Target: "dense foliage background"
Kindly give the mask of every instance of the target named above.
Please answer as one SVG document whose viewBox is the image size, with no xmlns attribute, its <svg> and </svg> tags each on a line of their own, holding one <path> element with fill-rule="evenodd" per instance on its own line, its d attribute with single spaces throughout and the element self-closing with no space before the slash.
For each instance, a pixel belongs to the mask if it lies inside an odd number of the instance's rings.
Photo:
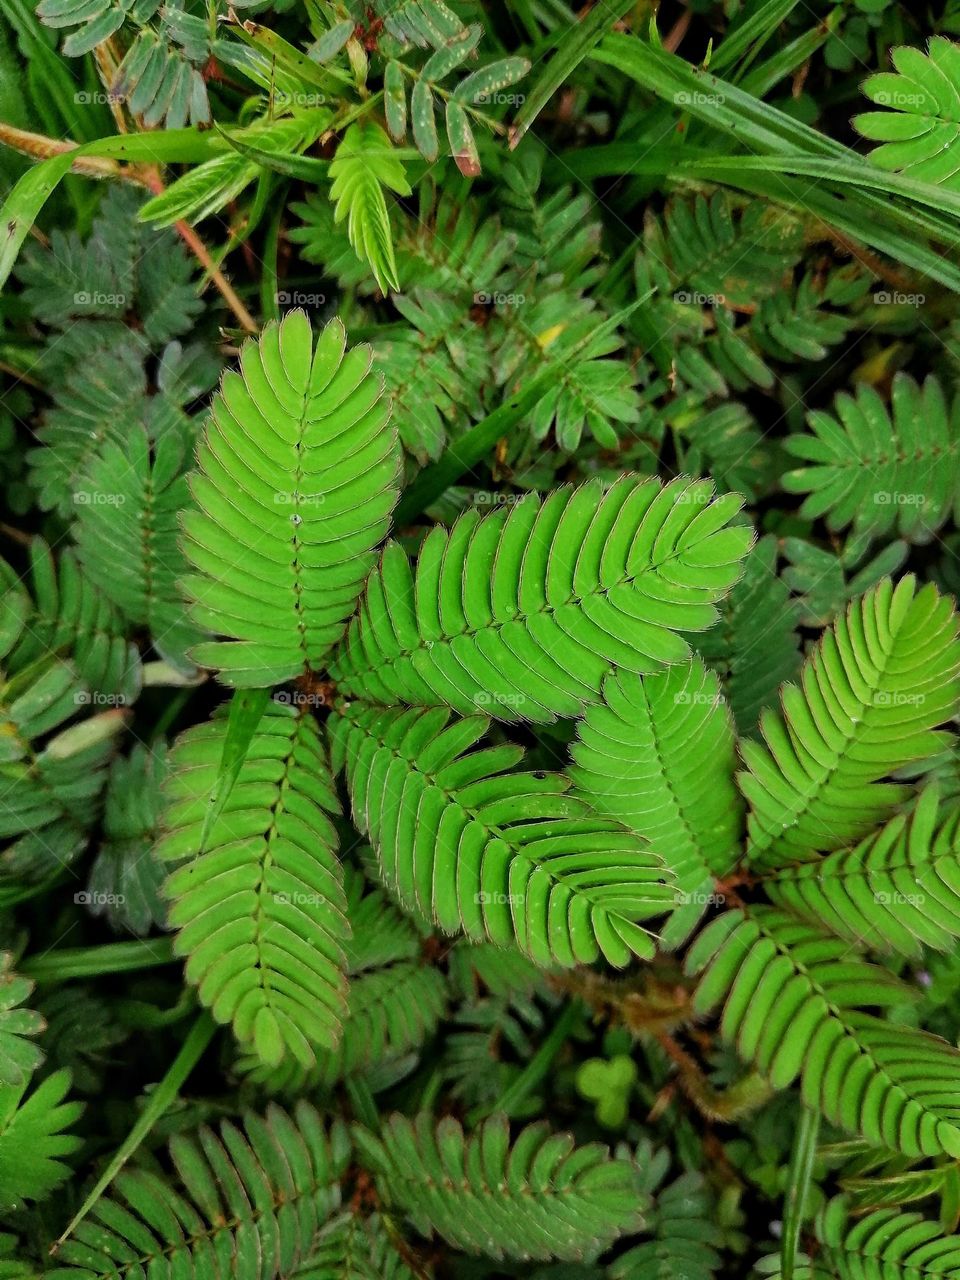
<svg viewBox="0 0 960 1280">
<path fill-rule="evenodd" d="M 960 775 L 954 737 L 960 662 L 950 596 L 960 582 L 960 4 L 880 0 L 599 0 L 576 12 L 561 0 L 40 0 L 6 0 L 0 15 L 0 578 L 0 1276 L 527 1277 L 548 1280 L 960 1276 Z M 487 831 L 484 857 L 437 807 L 437 786 Z M 543 625 L 508 643 L 507 623 L 541 593 Z M 341 642 L 400 491 L 391 544 Z M 310 466 L 350 495 L 341 508 L 305 491 Z M 649 570 L 657 582 L 609 613 L 621 568 L 625 593 Z M 525 541 L 539 513 L 556 549 L 540 558 Z M 519 853 L 558 862 L 549 891 Z M 402 768 L 408 809 L 389 807 Z"/>
</svg>

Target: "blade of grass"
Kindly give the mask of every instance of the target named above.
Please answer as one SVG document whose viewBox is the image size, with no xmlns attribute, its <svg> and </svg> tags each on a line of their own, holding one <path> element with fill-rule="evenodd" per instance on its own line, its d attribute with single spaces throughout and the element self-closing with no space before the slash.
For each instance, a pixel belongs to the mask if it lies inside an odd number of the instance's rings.
<svg viewBox="0 0 960 1280">
<path fill-rule="evenodd" d="M 509 1088 L 493 1104 L 484 1104 L 472 1110 L 468 1117 L 469 1123 L 474 1124 L 495 1110 L 504 1112 L 508 1116 L 515 1114 L 518 1107 L 544 1079 L 552 1064 L 576 1024 L 582 1008 L 579 1001 L 574 999 L 569 1001 L 565 1008 L 536 1052 Z"/>
<path fill-rule="evenodd" d="M 83 101 L 83 83 L 76 80 L 69 65 L 43 37 L 41 25 L 27 0 L 5 0 L 4 16 L 16 32 L 23 53 L 42 82 L 44 93 L 42 100 L 34 100 L 40 119 L 51 132 L 84 141 L 92 141 L 103 127 L 109 128 L 108 113 L 97 104 Z"/>
<path fill-rule="evenodd" d="M 159 937 L 92 947 L 55 950 L 39 956 L 23 958 L 19 971 L 39 983 L 49 983 L 116 973 L 130 972 L 165 965 L 176 961 L 171 938 Z"/>
<path fill-rule="evenodd" d="M 89 1213 L 123 1167 L 136 1151 L 159 1119 L 169 1108 L 178 1096 L 181 1088 L 208 1046 L 216 1029 L 216 1025 L 210 1015 L 203 1011 L 190 1030 L 176 1057 L 163 1078 L 151 1092 L 146 1105 L 126 1138 L 114 1155 L 78 1211 L 52 1247 L 51 1254 L 66 1240 Z"/>
<path fill-rule="evenodd" d="M 752 48 L 753 57 L 798 5 L 801 0 L 768 0 L 756 12 L 734 27 L 727 35 L 711 60 L 712 66 L 717 72 L 735 68 L 738 63 Z"/>
<path fill-rule="evenodd" d="M 759 156 L 777 157 L 796 162 L 817 157 L 847 164 L 847 182 L 854 171 L 864 174 L 863 188 L 847 192 L 841 201 L 815 185 L 800 186 L 778 171 L 769 172 L 762 187 L 733 173 L 728 179 L 732 185 L 771 197 L 791 207 L 803 208 L 855 240 L 892 255 L 955 290 L 959 278 L 954 268 L 929 248 L 928 237 L 952 244 L 957 239 L 957 221 L 929 208 L 929 196 L 900 176 L 898 191 L 912 202 L 907 206 L 865 187 L 875 182 L 872 166 L 855 152 L 812 129 L 734 85 L 690 67 L 685 61 L 635 38 L 612 33 L 589 56 L 615 67 L 666 101 L 682 106 L 685 111 Z"/>
<path fill-rule="evenodd" d="M 279 279 L 278 260 L 281 226 L 287 205 L 286 192 L 286 184 L 283 184 L 272 215 L 267 225 L 262 254 L 263 266 L 260 283 L 260 298 L 261 314 L 264 319 L 280 320 L 279 298 Z"/>
<path fill-rule="evenodd" d="M 23 243 L 40 214 L 46 202 L 73 165 L 74 153 L 66 153 L 46 160 L 27 171 L 17 182 L 0 208 L 0 223 L 2 238 L 0 242 L 0 289 L 6 283 Z"/>
<path fill-rule="evenodd" d="M 742 88 L 760 99 L 785 78 L 791 75 L 819 50 L 837 29 L 843 16 L 843 11 L 838 7 L 831 12 L 824 21 L 797 37 L 753 69 L 739 81 Z"/>
<path fill-rule="evenodd" d="M 234 136 L 225 129 L 216 124 L 217 132 L 232 149 L 263 167 L 287 177 L 299 178 L 314 184 L 327 181 L 330 161 L 304 156 L 294 153 L 283 153 L 255 147 Z"/>
<path fill-rule="evenodd" d="M 589 12 L 587 16 L 559 34 L 555 53 L 544 66 L 521 106 L 510 129 L 510 149 L 515 148 L 554 93 L 568 80 L 573 72 L 603 36 L 621 18 L 633 8 L 633 0 L 621 0 L 614 4 L 598 3 Z"/>
<path fill-rule="evenodd" d="M 29 138 L 48 147 L 46 157 L 24 174 L 10 191 L 0 210 L 0 225 L 3 229 L 0 245 L 0 289 L 6 283 L 23 243 L 47 201 L 65 176 L 86 159 L 122 160 L 133 164 L 146 163 L 193 162 L 210 157 L 212 139 L 195 128 L 142 134 L 117 135 L 77 146 L 72 143 L 63 143 L 0 126 L 0 142 L 29 154 L 38 154 L 29 149 Z M 124 171 L 115 175 L 140 182 L 139 174 Z M 98 177 L 110 176 L 105 167 Z"/>
<path fill-rule="evenodd" d="M 794 1280 L 795 1267 L 803 1220 L 803 1212 L 811 1181 L 814 1161 L 816 1156 L 820 1119 L 819 1112 L 802 1106 L 788 1173 L 781 1245 L 782 1280 Z"/>
<path fill-rule="evenodd" d="M 698 177 L 728 182 L 742 172 L 751 171 L 814 177 L 839 187 L 853 187 L 900 196 L 927 208 L 948 211 L 960 222 L 960 194 L 862 163 L 801 155 L 718 155 L 703 149 L 677 152 L 675 148 L 645 148 L 645 154 L 637 156 L 637 144 L 619 142 L 600 147 L 566 153 L 564 159 L 581 177 L 662 174 L 669 178 Z M 944 223 L 943 230 L 960 231 L 960 227 Z"/>
<path fill-rule="evenodd" d="M 215 822 L 220 815 L 238 777 L 253 737 L 271 698 L 271 689 L 240 689 L 233 694 L 228 714 L 228 721 L 216 783 L 203 822 L 198 853 L 203 853 Z"/>
</svg>

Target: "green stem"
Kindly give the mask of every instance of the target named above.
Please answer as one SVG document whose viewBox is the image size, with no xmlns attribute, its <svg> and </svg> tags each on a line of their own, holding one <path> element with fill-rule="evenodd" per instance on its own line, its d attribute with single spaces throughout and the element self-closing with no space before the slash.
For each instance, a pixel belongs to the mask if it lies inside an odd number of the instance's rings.
<svg viewBox="0 0 960 1280">
<path fill-rule="evenodd" d="M 176 960 L 171 939 L 162 937 L 126 942 L 106 944 L 98 947 L 65 949 L 50 952 L 41 956 L 25 958 L 18 967 L 19 973 L 38 982 L 54 982 L 150 968 L 172 963 Z"/>
<path fill-rule="evenodd" d="M 58 868 L 52 875 L 43 880 L 31 885 L 16 884 L 0 889 L 0 910 L 9 910 L 16 905 L 46 894 L 64 877 L 62 868 Z"/>
<path fill-rule="evenodd" d="M 51 1250 L 53 1254 L 92 1209 L 124 1165 L 136 1151 L 159 1119 L 173 1103 L 187 1078 L 208 1046 L 217 1026 L 205 1010 L 193 1025 L 173 1062 L 160 1082 L 151 1092 L 145 1107 L 124 1142 L 114 1155 L 104 1172 Z"/>
<path fill-rule="evenodd" d="M 432 1111 L 434 1105 L 443 1083 L 443 1073 L 437 1068 L 429 1078 L 420 1098 L 418 1109 L 422 1111 Z"/>
<path fill-rule="evenodd" d="M 279 320 L 280 314 L 278 299 L 278 252 L 281 226 L 286 207 L 286 198 L 287 184 L 278 195 L 275 211 L 267 227 L 263 250 L 263 270 L 260 287 L 260 299 L 261 315 L 264 320 Z"/>
<path fill-rule="evenodd" d="M 355 1078 L 348 1077 L 345 1082 L 347 1092 L 351 1102 L 356 1118 L 374 1133 L 380 1133 L 380 1123 L 377 1105 L 369 1086 L 366 1081 L 359 1077 Z"/>
<path fill-rule="evenodd" d="M 158 719 L 150 735 L 150 743 L 159 742 L 164 738 L 168 730 L 177 718 L 194 691 L 193 688 L 185 688 L 178 691 L 168 702 Z"/>
<path fill-rule="evenodd" d="M 552 1063 L 570 1034 L 581 1012 L 580 1001 L 571 1000 L 558 1018 L 549 1034 L 519 1076 L 496 1103 L 491 1105 L 485 1104 L 474 1109 L 468 1116 L 469 1123 L 476 1123 L 494 1110 L 503 1112 L 508 1116 L 512 1115 L 545 1077 Z"/>
<path fill-rule="evenodd" d="M 817 1147 L 820 1119 L 819 1112 L 803 1106 L 797 1128 L 791 1160 L 785 1205 L 781 1251 L 782 1280 L 793 1280 L 795 1266 L 802 1226 L 804 1209 L 808 1194 Z"/>
</svg>

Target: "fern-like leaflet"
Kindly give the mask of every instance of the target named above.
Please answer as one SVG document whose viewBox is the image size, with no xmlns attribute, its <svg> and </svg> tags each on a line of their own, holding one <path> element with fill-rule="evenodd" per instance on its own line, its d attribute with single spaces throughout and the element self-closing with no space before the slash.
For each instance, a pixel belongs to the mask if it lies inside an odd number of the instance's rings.
<svg viewBox="0 0 960 1280">
<path fill-rule="evenodd" d="M 162 1280 L 190 1273 L 199 1280 L 216 1280 L 227 1266 L 238 1275 L 255 1275 L 267 1280 L 294 1274 L 298 1264 L 310 1261 L 319 1230 L 341 1205 L 340 1180 L 350 1155 L 350 1141 L 343 1126 L 335 1123 L 327 1129 L 315 1109 L 301 1101 L 291 1114 L 272 1104 L 264 1116 L 248 1113 L 240 1126 L 227 1119 L 216 1132 L 205 1126 L 195 1134 L 174 1136 L 169 1149 L 178 1182 L 150 1169 L 127 1169 L 116 1177 L 109 1196 L 97 1201 L 88 1219 L 79 1224 L 57 1251 L 57 1265 L 47 1273 L 50 1280 L 135 1276 L 148 1270 Z"/>
<path fill-rule="evenodd" d="M 225 717 L 185 733 L 173 749 L 165 815 L 166 834 L 155 851 L 159 859 L 184 863 L 169 876 L 165 890 L 174 900 L 169 921 L 180 929 L 176 949 L 187 956 L 187 978 L 198 985 L 200 997 L 220 1022 L 230 1022 L 240 1043 L 248 1042 L 264 1062 L 275 1065 L 288 1050 L 302 1065 L 313 1065 L 316 1047 L 336 1045 L 346 1006 L 344 943 L 349 934 L 335 832 L 329 816 L 338 806 L 314 720 L 290 707 L 274 702 L 261 719 L 234 785 L 203 846 L 202 831 L 221 763 L 226 725 Z"/>
<path fill-rule="evenodd" d="M 841 849 L 815 860 L 780 868 L 764 878 L 764 886 L 771 900 L 807 920 L 827 926 L 831 932 L 875 951 L 891 951 L 919 960 L 924 946 L 946 951 L 960 932 L 960 810 L 954 802 L 940 808 L 936 786 L 926 788 L 909 814 L 896 814 L 886 825 L 851 848 Z"/>
<path fill-rule="evenodd" d="M 706 928 L 687 955 L 687 972 L 703 973 L 694 1000 L 695 1011 L 703 1015 L 723 1000 L 721 1030 L 745 1059 L 755 1063 L 776 1088 L 785 1088 L 799 1075 L 803 1100 L 842 1127 L 865 1134 L 869 1141 L 913 1155 L 946 1153 L 960 1156 L 960 1053 L 946 1041 L 902 1025 L 892 1025 L 862 1010 L 862 1006 L 887 1007 L 908 1002 L 911 989 L 881 968 L 850 957 L 848 944 L 771 907 L 726 911 Z"/>
<path fill-rule="evenodd" d="M 627 674 L 608 677 L 602 691 L 603 702 L 588 708 L 573 748 L 573 778 L 595 810 L 618 819 L 668 857 L 676 882 L 679 907 L 661 935 L 667 946 L 682 942 L 713 898 L 713 879 L 729 872 L 738 856 L 742 805 L 733 783 L 735 753 L 732 723 L 723 703 L 718 678 L 695 659 L 641 679 Z"/>
<path fill-rule="evenodd" d="M 936 36 L 930 40 L 927 53 L 907 46 L 896 47 L 891 53 L 896 71 L 871 75 L 864 83 L 863 92 L 876 104 L 893 110 L 865 112 L 855 117 L 853 123 L 864 137 L 879 144 L 871 154 L 871 160 L 884 169 L 903 172 L 916 180 L 953 189 L 960 185 L 960 166 L 956 158 L 957 143 L 960 138 L 960 46 L 944 37 Z"/>
<path fill-rule="evenodd" d="M 401 195 L 412 194 L 402 164 L 384 131 L 371 120 L 349 126 L 330 166 L 332 182 L 330 197 L 335 203 L 335 222 L 346 220 L 350 241 L 358 255 L 369 263 L 380 289 L 385 293 L 390 288 L 399 288 L 389 215 L 384 188 Z"/>
<path fill-rule="evenodd" d="M 385 882 L 402 900 L 430 915 L 448 932 L 463 930 L 470 937 L 515 945 L 543 965 L 589 963 L 602 954 L 614 964 L 625 965 L 632 954 L 652 955 L 652 938 L 639 922 L 663 910 L 672 899 L 659 859 L 617 822 L 595 816 L 586 803 L 569 794 L 569 782 L 560 775 L 508 771 L 522 759 L 522 749 L 509 745 L 471 751 L 488 728 L 488 719 L 476 716 L 451 723 L 447 711 L 385 710 L 352 703 L 331 720 L 334 768 L 346 767 L 355 821 L 377 848 Z"/>
<path fill-rule="evenodd" d="M 240 373 L 228 373 L 216 399 L 191 483 L 198 510 L 184 515 L 185 552 L 198 571 L 184 579 L 197 623 L 229 640 L 198 645 L 193 654 L 200 663 L 220 668 L 222 680 L 240 686 L 270 685 L 321 668 L 353 607 L 395 504 L 398 457 L 379 378 L 370 373 L 371 352 L 362 346 L 348 352 L 341 322 L 329 323 L 314 344 L 306 314 L 295 310 L 242 348 Z"/>
<path fill-rule="evenodd" d="M 1 953 L 0 958 L 0 1087 L 26 1084 L 44 1057 L 34 1038 L 45 1028 L 44 1018 L 32 1009 L 21 1007 L 33 989 L 33 983 L 17 974 L 12 966 L 13 958 L 9 953 Z"/>
<path fill-rule="evenodd" d="M 932 584 L 917 589 L 914 578 L 906 577 L 896 587 L 887 579 L 852 606 L 825 635 L 801 670 L 798 685 L 786 685 L 782 695 L 783 715 L 768 710 L 760 720 L 765 746 L 745 741 L 742 752 L 748 770 L 740 779 L 749 803 L 749 858 L 755 867 L 774 867 L 792 859 L 805 860 L 865 835 L 910 795 L 908 786 L 883 780 L 901 766 L 935 754 L 947 738 L 936 729 L 954 714 L 960 692 L 960 644 L 957 639 L 958 621 L 950 600 L 939 596 Z"/>
<path fill-rule="evenodd" d="M 869 539 L 894 533 L 914 543 L 928 543 L 945 520 L 960 512 L 960 487 L 957 482 L 957 456 L 960 451 L 960 404 L 949 404 L 940 383 L 932 376 L 921 386 L 902 371 L 894 377 L 889 410 L 875 389 L 863 382 L 854 397 L 842 392 L 835 400 L 835 415 L 817 411 L 808 415 L 812 434 L 790 436 L 788 450 L 808 464 L 782 477 L 788 491 L 807 493 L 801 513 L 810 518 L 826 515 L 829 527 L 838 531 L 852 524 L 856 535 Z"/>
<path fill-rule="evenodd" d="M 448 705 L 466 715 L 480 708 L 501 719 L 546 722 L 560 716 L 575 716 L 598 697 L 604 680 L 614 665 L 636 672 L 650 672 L 689 656 L 689 645 L 677 632 L 706 629 L 717 617 L 714 605 L 737 580 L 753 535 L 747 527 L 726 527 L 742 503 L 736 494 L 710 501 L 712 484 L 679 480 L 666 485 L 626 475 L 606 490 L 597 481 L 555 491 L 545 499 L 528 494 L 507 513 L 503 508 L 483 517 L 471 510 L 449 530 L 434 528 L 421 546 L 415 573 L 401 548 L 391 543 L 369 579 L 361 608 L 330 670 L 343 693 L 386 704 Z"/>
<path fill-rule="evenodd" d="M 599 1143 L 576 1148 L 570 1135 L 551 1134 L 546 1123 L 527 1126 L 512 1143 L 505 1117 L 493 1117 L 467 1138 L 458 1122 L 448 1116 L 436 1123 L 423 1113 L 413 1122 L 395 1115 L 379 1140 L 361 1130 L 354 1135 L 362 1155 L 379 1175 L 390 1198 L 426 1234 L 434 1232 L 459 1248 L 497 1258 L 578 1260 L 594 1258 L 623 1231 L 639 1226 L 647 1200 L 641 1193 L 639 1174 L 629 1159 L 611 1158 Z"/>
</svg>

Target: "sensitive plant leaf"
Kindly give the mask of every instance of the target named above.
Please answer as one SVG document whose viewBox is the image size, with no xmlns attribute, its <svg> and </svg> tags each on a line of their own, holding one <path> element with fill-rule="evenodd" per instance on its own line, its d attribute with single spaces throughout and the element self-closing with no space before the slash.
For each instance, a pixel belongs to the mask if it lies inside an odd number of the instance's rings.
<svg viewBox="0 0 960 1280">
<path fill-rule="evenodd" d="M 448 76 L 474 52 L 483 35 L 483 29 L 478 25 L 473 25 L 460 35 L 454 37 L 432 53 L 422 67 L 420 74 L 423 78 L 432 83 L 440 81 Z"/>
<path fill-rule="evenodd" d="M 274 701 L 260 720 L 233 785 L 201 848 L 207 811 L 220 786 L 222 762 L 230 726 L 228 716 L 186 731 L 172 748 L 162 823 L 165 833 L 155 849 L 159 861 L 179 864 L 166 881 L 170 924 L 178 929 L 176 951 L 187 956 L 186 976 L 219 1023 L 230 1023 L 239 1042 L 252 1047 L 261 1060 L 274 1066 L 288 1053 L 305 1066 L 313 1065 L 316 1048 L 336 1046 L 346 1008 L 345 941 L 350 936 L 335 831 L 329 816 L 339 810 L 315 721 L 309 713 Z"/>
<path fill-rule="evenodd" d="M 50 652 L 58 652 L 71 660 L 85 688 L 118 707 L 134 703 L 142 685 L 142 666 L 137 645 L 127 637 L 123 616 L 84 574 L 73 548 L 64 549 L 56 558 L 47 543 L 39 537 L 30 540 L 29 551 L 31 599 L 22 590 L 22 582 L 13 569 L 0 562 L 0 575 L 5 581 L 3 612 L 9 622 L 19 613 L 20 627 L 2 645 L 7 671 L 13 675 Z"/>
<path fill-rule="evenodd" d="M 74 494 L 76 518 L 75 533 L 81 565 L 88 577 L 132 622 L 147 624 L 154 648 L 164 659 L 188 674 L 195 670 L 188 651 L 203 633 L 191 623 L 176 584 L 186 566 L 179 545 L 180 520 L 190 501 L 185 471 L 188 459 L 186 443 L 171 429 L 152 445 L 144 428 L 131 430 L 126 445 L 110 440 L 86 469 Z"/>
<path fill-rule="evenodd" d="M 434 100 L 430 85 L 424 77 L 417 80 L 411 95 L 410 110 L 414 143 L 425 159 L 432 162 L 437 160 L 439 153 L 439 143 L 436 125 Z"/>
<path fill-rule="evenodd" d="M 474 72 L 459 83 L 455 91 L 455 98 L 461 104 L 482 104 L 496 100 L 496 96 L 506 88 L 520 80 L 530 69 L 530 61 L 522 57 L 508 57 L 494 62 Z"/>
<path fill-rule="evenodd" d="M 915 1213 L 899 1213 L 894 1209 L 878 1211 L 857 1219 L 851 1214 L 849 1201 L 842 1197 L 835 1197 L 818 1217 L 817 1234 L 822 1246 L 823 1258 L 842 1280 L 852 1280 L 856 1276 L 888 1275 L 893 1280 L 906 1280 L 920 1268 L 934 1276 L 950 1277 L 955 1271 L 960 1242 L 960 1237 Z"/>
<path fill-rule="evenodd" d="M 34 984 L 16 973 L 13 966 L 13 955 L 4 952 L 0 957 L 0 1087 L 24 1086 L 42 1061 L 43 1053 L 33 1040 L 45 1027 L 45 1021 L 41 1015 L 30 1009 L 20 1007 L 30 996 Z"/>
<path fill-rule="evenodd" d="M 401 160 L 396 156 L 388 135 L 370 120 L 349 125 L 330 165 L 331 188 L 330 197 L 335 203 L 335 222 L 346 220 L 350 241 L 360 257 L 368 262 L 382 291 L 399 288 L 390 221 L 384 187 L 400 195 L 409 195 L 411 191 Z M 414 128 L 416 132 L 418 115 L 416 101 L 413 105 Z M 429 116 L 432 122 L 432 102 Z"/>
<path fill-rule="evenodd" d="M 343 324 L 332 320 L 315 339 L 305 313 L 293 310 L 279 323 L 267 324 L 258 340 L 243 345 L 239 372 L 225 375 L 197 454 L 198 468 L 190 477 L 196 508 L 183 517 L 184 552 L 197 571 L 183 579 L 195 622 L 227 640 L 197 645 L 192 653 L 199 663 L 220 669 L 220 679 L 235 686 L 270 686 L 321 668 L 352 610 L 396 500 L 397 451 L 380 378 L 371 373 L 370 348 L 347 349 Z"/>
<path fill-rule="evenodd" d="M 150 749 L 138 742 L 128 754 L 112 761 L 104 803 L 102 842 L 91 869 L 84 904 L 93 916 L 105 916 L 116 932 L 144 936 L 157 926 L 165 928 L 167 912 L 161 891 L 165 872 L 154 853 L 161 811 L 161 789 L 167 774 L 166 752 L 159 744 Z"/>
<path fill-rule="evenodd" d="M 342 693 L 387 705 L 400 701 L 429 706 L 446 705 L 466 715 L 478 709 L 505 721 L 549 722 L 559 716 L 578 717 L 582 707 L 598 700 L 606 676 L 617 665 L 630 672 L 649 673 L 689 657 L 689 646 L 677 632 L 708 629 L 717 617 L 714 606 L 735 583 L 754 536 L 748 527 L 728 525 L 742 504 L 738 494 L 714 499 L 712 484 L 679 479 L 666 485 L 626 475 L 607 489 L 597 482 L 557 490 L 542 500 L 534 493 L 482 517 L 474 510 L 460 517 L 450 531 L 435 527 L 422 544 L 415 571 L 398 545 L 390 544 L 369 579 L 359 613 L 336 654 L 330 670 Z"/>
<path fill-rule="evenodd" d="M 697 659 L 642 678 L 625 674 L 607 677 L 600 702 L 587 708 L 572 749 L 574 783 L 596 811 L 618 819 L 662 853 L 676 881 L 677 903 L 671 918 L 662 929 L 662 945 L 669 948 L 682 942 L 708 907 L 715 902 L 714 879 L 726 875 L 737 860 L 742 828 L 742 806 L 734 788 L 735 750 L 732 723 L 716 676 Z"/>
<path fill-rule="evenodd" d="M 407 131 L 407 102 L 403 71 L 398 62 L 391 60 L 387 64 L 384 76 L 384 100 L 385 114 L 388 130 L 394 141 L 401 143 L 405 140 Z"/>
<path fill-rule="evenodd" d="M 928 543 L 947 518 L 957 519 L 960 502 L 956 460 L 960 445 L 960 404 L 949 403 L 940 383 L 932 376 L 921 386 L 902 371 L 894 376 L 889 409 L 875 389 L 864 383 L 857 388 L 856 397 L 840 392 L 834 403 L 835 414 L 814 411 L 808 417 L 811 433 L 789 437 L 786 448 L 807 464 L 783 475 L 782 483 L 789 492 L 808 494 L 800 513 L 809 518 L 826 517 L 829 529 L 842 530 L 852 524 L 855 535 L 864 540 L 895 535 L 914 543 Z"/>
<path fill-rule="evenodd" d="M 722 1004 L 721 1033 L 780 1090 L 799 1078 L 803 1103 L 821 1111 L 830 1121 L 875 1143 L 911 1155 L 959 1154 L 960 1052 L 945 1040 L 863 1011 L 872 1006 L 882 1009 L 907 1003 L 914 993 L 885 969 L 851 957 L 849 944 L 770 906 L 727 911 L 706 927 L 687 954 L 686 972 L 701 975 L 693 1006 L 701 1016 Z"/>
<path fill-rule="evenodd" d="M 23 1200 L 45 1200 L 69 1176 L 70 1170 L 64 1159 L 79 1150 L 83 1139 L 68 1132 L 83 1111 L 82 1103 L 65 1101 L 70 1085 L 70 1073 L 62 1069 L 50 1075 L 27 1094 L 27 1083 L 0 1086 L 0 1203 L 7 1211 L 21 1207 Z"/>
<path fill-rule="evenodd" d="M 282 1275 L 301 1275 L 300 1264 L 310 1261 L 319 1229 L 343 1207 L 340 1183 L 350 1160 L 351 1141 L 342 1123 L 327 1125 L 313 1107 L 302 1100 L 289 1112 L 271 1103 L 263 1115 L 247 1111 L 239 1121 L 223 1120 L 216 1130 L 204 1125 L 194 1132 L 178 1133 L 168 1143 L 173 1176 L 163 1176 L 148 1168 L 127 1168 L 117 1174 L 108 1193 L 91 1206 L 89 1219 L 71 1232 L 58 1248 L 55 1264 L 45 1273 L 54 1280 L 79 1280 L 83 1276 L 111 1277 L 132 1266 L 146 1266 L 155 1258 L 172 1270 L 205 1271 L 217 1257 L 256 1258 L 259 1275 L 276 1280 Z"/>
<path fill-rule="evenodd" d="M 876 832 L 849 849 L 841 849 L 816 860 L 779 869 L 763 880 L 770 900 L 805 919 L 828 927 L 831 932 L 871 951 L 894 952 L 919 960 L 924 946 L 940 950 L 948 949 L 960 932 L 960 880 L 955 873 L 960 853 L 960 811 L 954 802 L 940 807 L 938 789 L 930 784 L 908 814 L 898 814 Z"/>
<path fill-rule="evenodd" d="M 575 1148 L 571 1135 L 552 1134 L 545 1123 L 526 1127 L 511 1144 L 507 1119 L 500 1115 L 484 1122 L 479 1131 L 467 1137 L 457 1121 L 449 1117 L 436 1121 L 422 1113 L 413 1124 L 401 1115 L 392 1116 L 380 1139 L 358 1128 L 354 1136 L 359 1150 L 382 1177 L 392 1204 L 408 1215 L 423 1234 L 436 1234 L 457 1247 L 494 1258 L 592 1260 L 623 1233 L 638 1228 L 647 1202 L 639 1190 L 639 1174 L 628 1158 L 613 1157 L 599 1143 Z"/>
<path fill-rule="evenodd" d="M 930 39 L 927 52 L 905 46 L 894 48 L 891 54 L 896 71 L 873 74 L 862 85 L 863 93 L 876 104 L 890 110 L 862 113 L 854 117 L 853 124 L 864 137 L 879 144 L 871 153 L 870 159 L 883 169 L 905 173 L 919 181 L 952 189 L 960 188 L 960 162 L 957 158 L 957 145 L 960 138 L 960 46 L 940 35 Z"/>
<path fill-rule="evenodd" d="M 98 812 L 108 764 L 126 717 L 122 707 L 108 703 L 108 709 L 87 714 L 94 699 L 71 664 L 46 655 L 0 684 L 0 837 L 8 841 L 0 860 L 0 867 L 6 875 L 29 884 L 56 874 L 76 859 L 87 844 Z"/>
<path fill-rule="evenodd" d="M 784 579 L 777 574 L 778 539 L 768 535 L 758 541 L 745 559 L 743 575 L 720 605 L 720 622 L 710 630 L 690 637 L 691 642 L 702 657 L 721 677 L 724 695 L 733 713 L 740 733 L 745 736 L 754 734 L 758 718 L 763 709 L 775 705 L 780 687 L 794 676 L 801 661 L 799 633 L 800 609 Z"/>
<path fill-rule="evenodd" d="M 641 922 L 664 911 L 674 896 L 661 860 L 619 822 L 595 815 L 587 803 L 570 792 L 570 781 L 557 773 L 509 771 L 522 759 L 522 749 L 510 745 L 470 751 L 490 726 L 483 715 L 452 722 L 446 711 L 388 710 L 351 703 L 329 721 L 335 772 L 345 766 L 355 823 L 376 848 L 384 884 L 408 907 L 434 919 L 447 933 L 462 931 L 474 939 L 515 946 L 544 967 L 592 962 L 601 956 L 621 967 L 634 955 L 651 956 L 653 939 Z"/>
<path fill-rule="evenodd" d="M 320 64 L 328 62 L 342 49 L 353 34 L 355 25 L 351 20 L 345 19 L 335 23 L 321 36 L 314 43 L 308 51 L 308 57 Z"/>
<path fill-rule="evenodd" d="M 446 109 L 446 121 L 448 136 L 453 156 L 459 170 L 464 176 L 473 177 L 480 173 L 480 162 L 475 142 L 466 113 L 457 101 L 449 100 Z"/>
<path fill-rule="evenodd" d="M 742 750 L 747 771 L 740 775 L 741 787 L 750 805 L 748 857 L 756 868 L 774 868 L 792 861 L 804 861 L 860 838 L 910 796 L 908 786 L 885 779 L 904 765 L 935 755 L 948 738 L 937 728 L 955 715 L 960 689 L 960 647 L 957 618 L 951 600 L 907 576 L 895 588 L 888 578 L 849 608 L 825 635 L 801 668 L 798 685 L 787 685 L 782 694 L 783 712 L 766 711 L 759 722 L 765 744 L 743 741 Z"/>
</svg>

